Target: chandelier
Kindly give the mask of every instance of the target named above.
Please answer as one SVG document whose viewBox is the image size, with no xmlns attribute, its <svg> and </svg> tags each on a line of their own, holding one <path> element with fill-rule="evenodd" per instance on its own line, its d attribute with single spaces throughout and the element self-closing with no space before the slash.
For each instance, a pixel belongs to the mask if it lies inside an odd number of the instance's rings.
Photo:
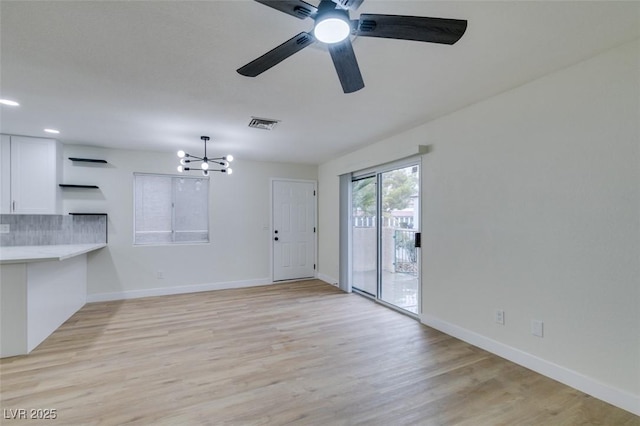
<svg viewBox="0 0 640 426">
<path fill-rule="evenodd" d="M 232 170 L 229 166 L 229 163 L 233 161 L 233 156 L 229 155 L 215 158 L 207 158 L 207 148 L 206 143 L 210 138 L 207 136 L 201 136 L 201 139 L 204 143 L 204 156 L 200 157 L 189 154 L 182 150 L 178 151 L 177 155 L 180 159 L 180 164 L 177 168 L 178 172 L 181 172 L 193 170 L 201 170 L 204 176 L 208 176 L 209 172 L 220 172 L 230 174 L 232 174 Z M 197 163 L 200 162 L 199 167 L 184 167 L 189 165 L 192 163 Z M 223 168 L 215 169 L 210 167 L 221 167 Z"/>
</svg>

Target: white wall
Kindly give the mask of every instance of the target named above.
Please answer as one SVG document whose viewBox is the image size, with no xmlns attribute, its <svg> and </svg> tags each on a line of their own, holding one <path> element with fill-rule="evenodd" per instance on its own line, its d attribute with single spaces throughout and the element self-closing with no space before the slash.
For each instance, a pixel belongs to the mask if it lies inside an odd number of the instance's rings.
<svg viewBox="0 0 640 426">
<path fill-rule="evenodd" d="M 88 258 L 88 300 L 112 299 L 266 283 L 271 283 L 270 246 L 270 177 L 317 180 L 317 166 L 234 160 L 234 175 L 212 174 L 210 188 L 210 243 L 201 245 L 133 246 L 133 172 L 176 174 L 177 157 L 171 153 L 113 150 L 77 145 L 64 145 L 64 182 L 74 184 L 96 184 L 100 190 L 64 190 L 64 212 L 97 212 L 108 213 L 108 247 L 90 254 Z M 70 162 L 67 157 L 103 158 L 109 162 L 106 166 Z M 158 271 L 162 271 L 163 279 L 157 277 Z"/>
<path fill-rule="evenodd" d="M 423 156 L 422 209 L 423 239 L 422 263 L 423 321 L 530 367 L 638 414 L 640 409 L 640 43 L 635 41 L 510 91 L 321 166 L 319 170 L 320 205 L 319 274 L 338 278 L 338 175 L 356 163 L 380 162 L 414 151 L 418 144 L 430 144 L 433 151 Z M 530 319 L 544 320 L 544 338 L 530 335 Z M 494 324 L 493 315 L 497 307 L 506 311 L 506 325 Z"/>
</svg>

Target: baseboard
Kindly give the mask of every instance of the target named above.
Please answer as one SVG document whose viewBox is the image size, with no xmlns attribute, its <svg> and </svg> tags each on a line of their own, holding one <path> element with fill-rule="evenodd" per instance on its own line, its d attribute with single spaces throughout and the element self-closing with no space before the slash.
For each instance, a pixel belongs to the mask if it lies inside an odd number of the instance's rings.
<svg viewBox="0 0 640 426">
<path fill-rule="evenodd" d="M 270 278 L 261 279 L 237 281 L 213 283 L 159 288 L 132 290 L 118 292 L 90 294 L 87 295 L 87 303 L 140 298 L 143 297 L 160 296 L 190 293 L 218 290 L 249 287 L 274 284 Z"/>
<path fill-rule="evenodd" d="M 325 274 L 320 273 L 316 273 L 318 274 L 316 275 L 318 279 L 323 281 L 334 286 L 338 287 L 338 280 Z"/>
<path fill-rule="evenodd" d="M 520 365 L 613 405 L 640 416 L 640 396 L 632 394 L 602 383 L 594 379 L 559 365 L 553 363 L 461 327 L 429 315 L 422 315 L 421 322 L 426 325 Z"/>
</svg>

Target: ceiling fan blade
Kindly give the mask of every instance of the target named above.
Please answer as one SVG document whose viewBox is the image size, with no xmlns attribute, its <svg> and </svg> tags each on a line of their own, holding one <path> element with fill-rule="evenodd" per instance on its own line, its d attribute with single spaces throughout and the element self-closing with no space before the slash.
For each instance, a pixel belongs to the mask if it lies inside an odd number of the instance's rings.
<svg viewBox="0 0 640 426">
<path fill-rule="evenodd" d="M 364 83 L 350 39 L 348 38 L 342 42 L 333 44 L 328 44 L 328 48 L 342 86 L 344 93 L 351 93 L 359 90 L 364 87 Z"/>
<path fill-rule="evenodd" d="M 295 53 L 315 42 L 315 39 L 310 33 L 302 32 L 275 48 L 249 63 L 238 69 L 237 72 L 244 76 L 255 77 L 260 74 L 281 62 Z"/>
<path fill-rule="evenodd" d="M 254 0 L 260 3 L 300 19 L 313 18 L 316 16 L 318 9 L 314 6 L 301 0 Z"/>
<path fill-rule="evenodd" d="M 331 0 L 335 3 L 338 4 L 341 8 L 350 10 L 354 10 L 358 9 L 363 2 L 365 0 Z"/>
<path fill-rule="evenodd" d="M 411 40 L 447 44 L 453 44 L 461 38 L 467 27 L 467 20 L 391 15 L 369 14 L 361 14 L 356 34 L 361 36 Z"/>
</svg>

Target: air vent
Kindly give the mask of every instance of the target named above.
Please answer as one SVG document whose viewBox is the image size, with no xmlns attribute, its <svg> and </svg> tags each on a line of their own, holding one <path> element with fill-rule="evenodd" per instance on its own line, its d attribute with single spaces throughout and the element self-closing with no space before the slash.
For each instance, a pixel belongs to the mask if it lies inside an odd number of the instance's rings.
<svg viewBox="0 0 640 426">
<path fill-rule="evenodd" d="M 266 130 L 273 130 L 280 120 L 267 119 L 263 118 L 253 117 L 252 118 L 249 124 L 249 127 L 254 128 Z"/>
</svg>

